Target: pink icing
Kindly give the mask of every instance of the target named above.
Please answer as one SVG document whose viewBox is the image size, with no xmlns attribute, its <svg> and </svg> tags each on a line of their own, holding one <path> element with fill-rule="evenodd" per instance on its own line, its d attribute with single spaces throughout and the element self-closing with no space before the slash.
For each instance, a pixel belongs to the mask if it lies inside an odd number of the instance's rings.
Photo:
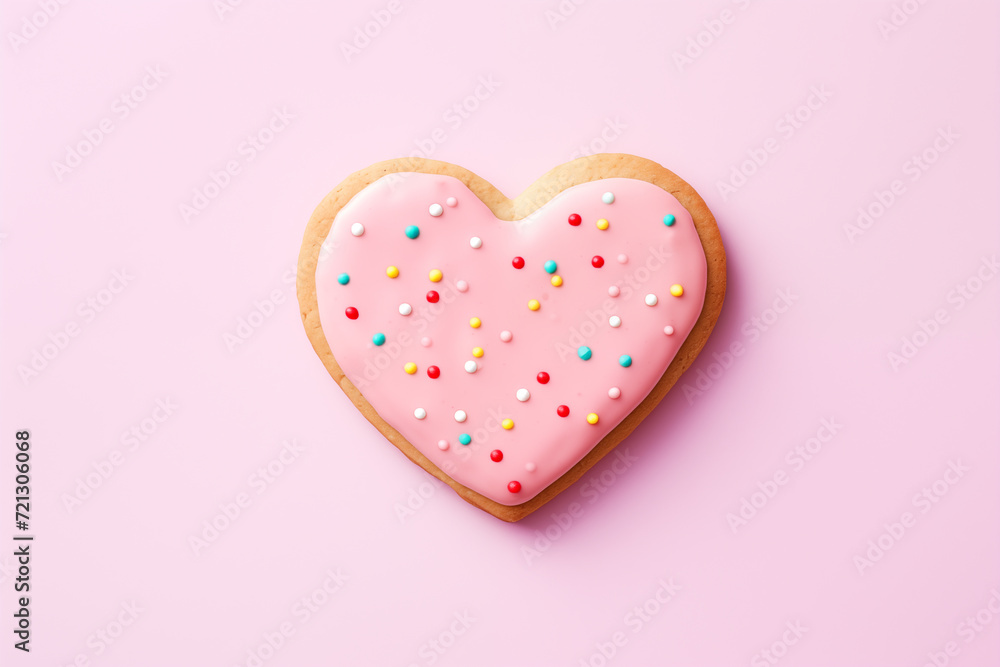
<svg viewBox="0 0 1000 667">
<path fill-rule="evenodd" d="M 319 314 L 325 336 L 342 370 L 384 420 L 454 480 L 506 506 L 524 503 L 559 478 L 629 414 L 657 383 L 695 324 L 704 302 L 707 273 L 704 251 L 689 213 L 670 193 L 645 181 L 615 178 L 578 185 L 563 191 L 524 221 L 500 221 L 461 181 L 448 176 L 414 173 L 402 178 L 380 179 L 353 197 L 337 215 L 316 274 Z M 412 224 L 420 228 L 417 239 L 408 238 L 404 230 Z M 577 356 L 580 345 L 592 349 L 589 361 Z M 429 303 L 425 295 L 433 289 L 440 295 L 438 303 Z M 578 227 L 566 222 L 573 212 L 583 217 Z M 558 263 L 552 275 L 544 269 L 547 259 Z M 684 287 L 681 298 L 670 295 L 674 284 Z M 349 306 L 359 310 L 357 320 L 344 315 Z M 443 280 L 431 282 L 431 270 L 442 271 Z M 595 223 L 603 217 L 611 224 L 602 232 Z M 390 264 L 400 273 L 394 280 L 385 273 Z M 606 191 L 615 194 L 612 205 L 601 201 Z M 663 224 L 666 213 L 677 217 L 672 227 Z M 365 227 L 360 237 L 350 231 L 357 222 Z M 411 315 L 400 315 L 402 303 L 411 304 Z M 436 380 L 427 375 L 430 365 L 440 369 Z M 386 337 L 382 347 L 372 342 L 378 332 Z M 514 257 L 524 258 L 524 269 L 512 266 Z M 538 383 L 539 371 L 550 375 L 547 384 Z M 418 367 L 412 375 L 403 369 L 410 361 Z M 568 417 L 556 413 L 562 404 L 570 408 Z M 621 355 L 631 356 L 631 366 L 620 365 Z M 518 390 L 526 388 L 529 399 L 519 401 Z M 459 442 L 462 433 L 472 437 L 469 446 Z M 479 249 L 469 243 L 473 236 L 483 240 Z M 592 412 L 600 418 L 593 426 L 586 419 Z M 344 286 L 337 279 L 346 272 L 350 281 Z M 600 269 L 594 266 L 595 255 L 605 260 Z M 552 285 L 553 275 L 562 277 L 562 286 Z M 508 486 L 517 481 L 521 489 L 513 494 Z M 455 421 L 458 410 L 466 413 L 464 422 Z M 655 295 L 656 306 L 647 305 L 648 294 Z M 481 319 L 479 328 L 470 327 L 471 318 Z"/>
</svg>

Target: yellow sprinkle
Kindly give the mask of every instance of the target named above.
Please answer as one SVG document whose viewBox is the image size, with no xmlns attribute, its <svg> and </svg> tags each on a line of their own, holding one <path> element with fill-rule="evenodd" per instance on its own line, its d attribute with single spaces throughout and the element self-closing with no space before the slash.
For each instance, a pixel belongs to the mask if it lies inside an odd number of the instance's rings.
<svg viewBox="0 0 1000 667">
<path fill-rule="evenodd" d="M 412 362 L 408 362 L 404 365 L 404 369 L 406 373 L 411 375 L 417 373 L 417 365 Z"/>
<path fill-rule="evenodd" d="M 553 275 L 550 280 L 551 284 L 556 287 L 560 287 L 563 283 L 563 279 L 557 275 Z"/>
<path fill-rule="evenodd" d="M 674 297 L 679 297 L 683 295 L 684 291 L 682 286 L 678 284 L 671 285 L 670 292 Z"/>
<path fill-rule="evenodd" d="M 481 358 L 484 354 L 484 350 L 480 347 L 475 347 L 477 348 L 473 348 L 472 353 L 474 357 Z"/>
<path fill-rule="evenodd" d="M 386 275 L 390 278 L 395 278 L 399 276 L 399 271 L 397 267 L 393 266 L 389 266 L 386 270 Z"/>
<path fill-rule="evenodd" d="M 533 299 L 529 301 L 528 305 L 529 309 L 533 311 L 537 311 L 540 309 L 540 305 L 539 301 Z"/>
<path fill-rule="evenodd" d="M 598 229 L 603 230 L 608 229 L 609 225 L 608 220 L 602 218 L 597 221 L 596 225 Z"/>
<path fill-rule="evenodd" d="M 592 425 L 597 424 L 599 420 L 599 416 L 595 413 L 591 413 L 587 415 L 587 422 Z"/>
<path fill-rule="evenodd" d="M 506 430 L 510 430 L 514 427 L 514 423 L 513 420 L 508 418 L 503 420 L 501 426 Z"/>
<path fill-rule="evenodd" d="M 474 328 L 479 328 L 481 325 L 481 320 L 477 317 L 472 317 L 469 322 L 471 327 Z"/>
<path fill-rule="evenodd" d="M 443 275 L 441 271 L 437 269 L 434 269 L 429 272 L 429 278 L 431 282 L 441 282 Z"/>
</svg>

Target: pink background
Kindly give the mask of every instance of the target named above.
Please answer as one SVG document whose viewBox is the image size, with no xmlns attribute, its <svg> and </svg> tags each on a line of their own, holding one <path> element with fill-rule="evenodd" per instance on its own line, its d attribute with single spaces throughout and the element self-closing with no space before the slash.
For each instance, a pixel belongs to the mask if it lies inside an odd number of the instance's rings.
<svg viewBox="0 0 1000 667">
<path fill-rule="evenodd" d="M 653 3 L 641 2 L 471 2 L 243 3 L 221 16 L 212 3 L 54 3 L 3 3 L 0 212 L 2 446 L 0 588 L 4 665 L 240 665 L 271 665 L 851 665 L 996 664 L 1000 658 L 1000 551 L 998 286 L 998 56 L 996 3 L 890 1 Z M 291 281 L 305 221 L 321 198 L 346 175 L 377 160 L 412 154 L 421 144 L 514 195 L 550 168 L 588 151 L 629 152 L 659 161 L 696 186 L 716 214 L 726 243 L 730 270 L 726 308 L 704 355 L 623 447 L 637 462 L 622 472 L 605 461 L 543 510 L 517 525 L 504 524 L 467 505 L 408 462 L 357 413 L 317 360 L 302 330 Z M 13 651 L 13 435 L 27 427 L 32 441 L 32 653 Z M 186 221 L 180 211 L 232 160 L 239 169 L 199 214 Z M 268 125 L 277 108 L 294 116 L 251 161 L 243 141 Z M 341 49 L 373 14 L 392 20 L 348 61 Z M 99 143 L 67 174 L 53 167 L 106 120 Z M 241 499 L 245 507 L 204 549 L 190 546 L 212 521 Z M 225 339 L 264 300 L 274 301 L 248 339 L 235 347 Z M 774 495 L 734 532 L 729 518 L 762 487 Z M 749 158 L 767 161 L 728 194 L 718 188 Z M 829 440 L 807 463 L 785 458 L 818 434 Z M 65 502 L 89 477 L 101 483 L 70 511 Z M 882 214 L 849 239 L 860 206 Z M 859 565 L 872 541 L 890 546 L 877 562 Z M 21 377 L 36 353 L 50 356 L 36 376 Z M 927 151 L 925 172 L 911 160 Z"/>
</svg>

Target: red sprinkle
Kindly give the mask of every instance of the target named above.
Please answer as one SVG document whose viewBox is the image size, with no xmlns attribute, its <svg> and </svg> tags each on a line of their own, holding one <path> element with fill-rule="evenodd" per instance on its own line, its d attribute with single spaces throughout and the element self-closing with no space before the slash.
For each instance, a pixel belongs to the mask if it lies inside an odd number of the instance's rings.
<svg viewBox="0 0 1000 667">
<path fill-rule="evenodd" d="M 525 264 L 523 257 L 517 256 L 512 260 L 512 264 L 515 269 L 522 269 Z"/>
<path fill-rule="evenodd" d="M 565 405 L 561 405 L 557 407 L 557 414 L 561 417 L 566 417 L 570 414 L 570 409 Z"/>
<path fill-rule="evenodd" d="M 538 373 L 536 377 L 538 383 L 543 384 L 548 384 L 550 377 L 548 373 L 543 371 Z"/>
<path fill-rule="evenodd" d="M 507 486 L 509 493 L 519 493 L 521 490 L 521 486 L 520 482 L 516 481 L 511 481 Z"/>
<path fill-rule="evenodd" d="M 592 265 L 596 268 L 601 268 L 604 264 L 604 259 L 600 256 L 594 256 L 591 261 Z"/>
<path fill-rule="evenodd" d="M 503 460 L 503 454 L 501 450 L 493 450 L 490 455 L 491 460 L 494 462 L 499 462 Z"/>
<path fill-rule="evenodd" d="M 574 213 L 569 216 L 568 221 L 570 225 L 575 226 L 579 226 L 583 220 L 580 215 Z"/>
<path fill-rule="evenodd" d="M 439 300 L 439 296 L 438 292 L 431 290 L 426 294 L 426 300 L 431 303 L 437 303 Z"/>
<path fill-rule="evenodd" d="M 348 307 L 345 311 L 347 317 L 352 320 L 356 320 L 359 316 L 359 312 L 356 308 L 352 307 Z"/>
<path fill-rule="evenodd" d="M 440 375 L 440 369 L 436 366 L 431 365 L 427 369 L 427 375 L 432 379 L 437 379 Z"/>
</svg>

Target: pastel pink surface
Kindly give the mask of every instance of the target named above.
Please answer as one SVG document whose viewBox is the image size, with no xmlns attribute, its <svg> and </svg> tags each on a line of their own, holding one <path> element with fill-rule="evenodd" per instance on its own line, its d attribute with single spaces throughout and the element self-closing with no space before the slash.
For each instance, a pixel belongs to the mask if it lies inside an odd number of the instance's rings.
<svg viewBox="0 0 1000 667">
<path fill-rule="evenodd" d="M 689 213 L 668 191 L 644 181 L 616 178 L 589 182 L 565 190 L 524 220 L 501 221 L 462 183 L 453 177 L 413 173 L 380 179 L 353 197 L 338 213 L 315 273 L 322 329 L 340 366 L 380 416 L 454 480 L 504 505 L 527 502 L 570 469 L 642 401 L 663 374 L 698 319 L 704 300 L 707 276 L 705 254 Z M 417 227 L 420 235 L 410 239 L 404 232 L 409 225 Z M 427 303 L 427 290 L 439 292 L 439 302 Z M 444 274 L 439 283 L 429 280 L 432 269 Z M 373 344 L 374 334 L 386 336 L 383 346 Z M 427 376 L 431 365 L 441 370 L 438 378 Z M 396 279 L 386 275 L 390 265 L 399 270 Z M 361 313 L 353 319 L 344 315 L 349 307 Z M 560 405 L 570 408 L 566 418 L 556 413 Z M 681 285 L 683 294 L 671 296 L 672 285 Z M 572 214 L 582 218 L 578 226 L 567 223 Z M 403 371 L 408 362 L 417 365 L 415 374 Z M 490 458 L 496 449 L 503 453 L 501 462 Z M 459 443 L 459 434 L 469 435 L 470 444 Z M 539 372 L 549 375 L 545 384 L 536 380 Z M 508 343 L 500 339 L 504 330 L 513 335 Z M 557 265 L 551 272 L 543 268 L 549 260 Z M 519 390 L 527 390 L 527 400 L 516 398 Z M 611 286 L 618 287 L 618 297 L 608 296 Z M 619 363 L 623 354 L 631 359 L 627 367 Z M 580 358 L 580 348 L 587 348 L 590 358 Z M 485 351 L 480 359 L 473 355 L 474 347 Z M 337 280 L 343 273 L 350 278 L 346 285 Z M 590 413 L 598 416 L 597 424 L 588 423 Z M 617 386 L 620 399 L 608 395 Z M 514 428 L 501 427 L 510 418 Z"/>
</svg>

